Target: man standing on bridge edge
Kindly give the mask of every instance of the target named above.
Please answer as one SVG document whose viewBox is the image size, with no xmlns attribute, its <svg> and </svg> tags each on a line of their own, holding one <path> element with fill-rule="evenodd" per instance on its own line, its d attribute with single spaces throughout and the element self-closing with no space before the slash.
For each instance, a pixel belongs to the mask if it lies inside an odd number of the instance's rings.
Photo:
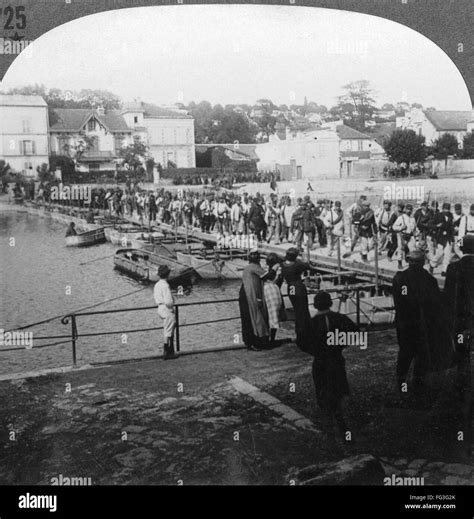
<svg viewBox="0 0 474 519">
<path fill-rule="evenodd" d="M 158 272 L 160 279 L 155 285 L 154 290 L 154 296 L 156 303 L 158 306 L 158 314 L 163 321 L 164 345 L 164 352 L 163 359 L 165 360 L 172 359 L 177 357 L 174 350 L 174 334 L 176 323 L 174 308 L 174 301 L 168 281 L 170 269 L 167 265 L 159 265 Z"/>
</svg>

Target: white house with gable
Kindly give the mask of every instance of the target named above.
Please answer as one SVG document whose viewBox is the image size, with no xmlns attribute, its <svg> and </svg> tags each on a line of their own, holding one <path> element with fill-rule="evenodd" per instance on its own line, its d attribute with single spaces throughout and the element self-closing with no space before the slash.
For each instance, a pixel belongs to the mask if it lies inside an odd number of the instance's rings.
<svg viewBox="0 0 474 519">
<path fill-rule="evenodd" d="M 194 118 L 181 110 L 173 110 L 142 102 L 127 103 L 122 109 L 121 113 L 128 127 L 146 143 L 153 158 L 165 168 L 171 165 L 181 168 L 195 168 L 195 151 Z"/>
</svg>

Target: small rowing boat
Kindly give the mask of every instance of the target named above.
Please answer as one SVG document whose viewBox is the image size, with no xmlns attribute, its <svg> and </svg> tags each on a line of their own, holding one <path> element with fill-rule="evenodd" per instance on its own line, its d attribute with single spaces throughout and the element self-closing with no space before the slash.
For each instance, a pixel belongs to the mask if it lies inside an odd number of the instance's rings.
<svg viewBox="0 0 474 519">
<path fill-rule="evenodd" d="M 122 226 L 119 226 L 116 228 L 108 230 L 108 240 L 114 245 L 118 245 L 122 247 L 133 247 L 132 241 L 142 235 L 143 230 L 136 226 L 132 225 L 126 225 Z"/>
<path fill-rule="evenodd" d="M 226 250 L 218 251 L 203 249 L 196 251 L 191 251 L 185 252 L 181 251 L 177 251 L 177 258 L 180 263 L 193 267 L 203 279 L 241 279 L 244 268 L 249 264 L 246 258 L 246 251 L 240 250 Z"/>
<path fill-rule="evenodd" d="M 114 266 L 117 270 L 141 281 L 153 283 L 159 281 L 158 272 L 158 267 L 165 264 L 170 268 L 171 272 L 168 280 L 171 286 L 188 285 L 193 284 L 201 277 L 193 268 L 183 264 L 171 258 L 141 250 L 127 248 L 129 249 L 119 249 L 114 256 Z"/>
<path fill-rule="evenodd" d="M 66 237 L 66 246 L 73 246 L 82 247 L 89 246 L 102 243 L 106 241 L 104 230 L 104 228 L 100 228 L 92 230 L 86 232 Z"/>
<path fill-rule="evenodd" d="M 150 232 L 143 232 L 138 236 L 133 236 L 130 240 L 130 244 L 131 248 L 145 250 L 151 252 L 155 252 L 155 245 L 159 243 L 162 238 L 164 238 L 164 234 L 158 231 L 154 231 Z"/>
</svg>

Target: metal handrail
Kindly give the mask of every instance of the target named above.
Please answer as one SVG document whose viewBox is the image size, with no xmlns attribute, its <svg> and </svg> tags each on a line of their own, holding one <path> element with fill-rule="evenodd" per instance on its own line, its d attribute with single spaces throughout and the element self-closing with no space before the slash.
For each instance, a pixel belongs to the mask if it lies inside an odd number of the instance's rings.
<svg viewBox="0 0 474 519">
<path fill-rule="evenodd" d="M 118 313 L 148 310 L 156 310 L 156 305 L 139 307 L 131 307 L 115 309 L 83 312 L 75 312 L 64 315 L 61 319 L 61 323 L 65 325 L 71 324 L 71 331 L 70 335 L 41 336 L 36 338 L 41 340 L 61 338 L 68 338 L 70 340 L 48 345 L 37 346 L 37 348 L 63 344 L 71 341 L 72 349 L 73 365 L 77 365 L 77 340 L 82 337 L 92 337 L 104 335 L 110 335 L 126 333 L 135 333 L 162 330 L 164 326 L 137 329 L 79 333 L 77 326 L 77 317 Z M 240 319 L 240 316 L 228 317 L 204 321 L 185 323 L 180 323 L 180 308 L 189 306 L 215 304 L 238 302 L 240 298 L 228 298 L 226 299 L 212 300 L 193 302 L 184 302 L 175 304 L 176 333 L 176 348 L 179 353 L 180 349 L 180 329 L 185 327 L 210 324 Z M 360 326 L 360 316 L 361 312 L 360 297 L 360 292 L 375 287 L 375 283 L 369 283 L 361 285 L 329 288 L 325 289 L 329 293 L 356 292 L 356 322 Z M 25 348 L 13 348 L 11 349 L 0 350 L 0 352 L 22 350 Z M 287 294 L 281 294 L 285 298 L 290 296 Z M 307 306 L 311 306 L 310 301 Z"/>
</svg>

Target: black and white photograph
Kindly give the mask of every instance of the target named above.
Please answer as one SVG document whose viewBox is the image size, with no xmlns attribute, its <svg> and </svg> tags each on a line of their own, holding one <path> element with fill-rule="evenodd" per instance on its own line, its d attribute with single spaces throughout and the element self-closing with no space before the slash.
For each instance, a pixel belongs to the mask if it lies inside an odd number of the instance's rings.
<svg viewBox="0 0 474 519">
<path fill-rule="evenodd" d="M 136 486 L 409 486 L 411 495 L 400 509 L 456 511 L 456 500 L 446 492 L 429 488 L 473 486 L 471 352 L 474 334 L 474 91 L 463 71 L 431 37 L 390 18 L 347 10 L 297 5 L 218 4 L 174 5 L 112 8 L 52 25 L 35 39 L 22 30 L 29 10 L 1 5 L 0 57 L 15 55 L 0 83 L 0 486 L 29 486 L 17 509 L 59 510 L 55 498 L 33 492 L 36 485 L 55 487 Z M 80 3 L 71 0 L 57 3 L 58 13 Z M 399 10 L 414 8 L 411 0 L 396 2 Z M 474 52 L 457 43 L 456 53 Z M 472 11 L 463 16 L 472 28 Z"/>
</svg>

